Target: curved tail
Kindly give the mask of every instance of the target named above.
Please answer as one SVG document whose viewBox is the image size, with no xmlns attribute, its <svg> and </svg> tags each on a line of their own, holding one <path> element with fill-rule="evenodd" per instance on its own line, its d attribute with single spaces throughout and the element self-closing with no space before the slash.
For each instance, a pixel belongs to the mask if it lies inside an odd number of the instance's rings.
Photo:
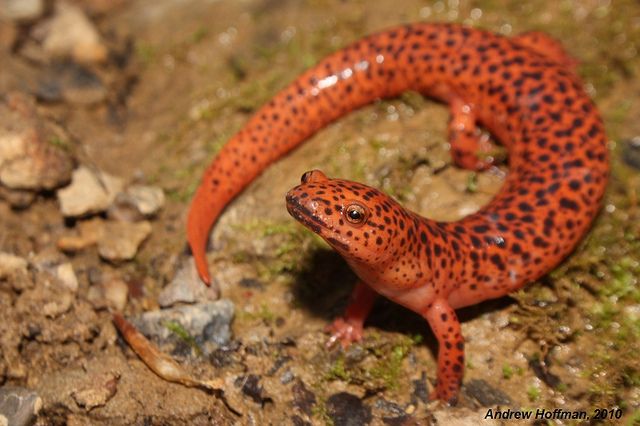
<svg viewBox="0 0 640 426">
<path fill-rule="evenodd" d="M 432 35 L 442 32 L 441 24 L 415 24 L 388 30 L 365 38 L 329 56 L 307 71 L 279 93 L 253 116 L 242 130 L 229 140 L 205 172 L 202 182 L 193 199 L 188 216 L 187 234 L 199 275 L 206 284 L 211 283 L 205 256 L 209 231 L 226 204 L 271 163 L 284 155 L 318 130 L 339 117 L 377 99 L 395 96 L 411 88 L 426 94 L 436 83 L 441 72 L 417 66 L 418 61 L 424 62 L 437 45 L 445 42 Z"/>
</svg>

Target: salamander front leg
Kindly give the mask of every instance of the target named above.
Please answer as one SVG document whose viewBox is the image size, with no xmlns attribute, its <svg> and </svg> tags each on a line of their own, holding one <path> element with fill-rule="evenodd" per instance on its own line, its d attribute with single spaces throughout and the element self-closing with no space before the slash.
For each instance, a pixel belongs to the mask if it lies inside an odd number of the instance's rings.
<svg viewBox="0 0 640 426">
<path fill-rule="evenodd" d="M 439 343 L 438 354 L 438 367 L 436 388 L 430 395 L 430 400 L 439 399 L 451 404 L 456 404 L 459 390 L 461 386 L 464 369 L 464 340 L 461 333 L 460 324 L 453 309 L 444 299 L 437 299 L 428 308 L 423 316 L 429 323 Z"/>
<path fill-rule="evenodd" d="M 352 342 L 356 342 L 361 340 L 363 336 L 363 325 L 371 310 L 378 294 L 366 284 L 359 280 L 356 285 L 350 297 L 350 301 L 343 316 L 334 320 L 332 324 L 325 329 L 332 334 L 327 343 L 327 347 L 331 347 L 339 340 L 343 348 L 348 347 Z"/>
</svg>

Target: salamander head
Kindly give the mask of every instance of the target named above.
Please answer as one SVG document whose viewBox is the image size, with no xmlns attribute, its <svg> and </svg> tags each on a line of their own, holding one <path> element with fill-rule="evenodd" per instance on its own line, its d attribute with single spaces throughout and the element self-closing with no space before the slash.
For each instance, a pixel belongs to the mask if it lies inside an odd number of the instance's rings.
<svg viewBox="0 0 640 426">
<path fill-rule="evenodd" d="M 392 255 L 393 249 L 392 238 L 396 235 L 394 223 L 398 224 L 398 215 L 403 214 L 402 209 L 394 200 L 374 188 L 355 182 L 329 178 L 318 169 L 304 173 L 301 179 L 301 184 L 289 191 L 286 196 L 287 209 L 294 218 L 319 235 L 344 257 L 348 260 L 354 260 L 367 263 L 376 263 L 385 261 Z"/>
</svg>

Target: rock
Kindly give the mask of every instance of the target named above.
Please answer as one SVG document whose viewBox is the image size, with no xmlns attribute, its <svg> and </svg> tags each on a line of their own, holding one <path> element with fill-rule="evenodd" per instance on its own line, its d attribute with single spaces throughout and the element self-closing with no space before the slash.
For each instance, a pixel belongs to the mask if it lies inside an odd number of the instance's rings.
<svg viewBox="0 0 640 426">
<path fill-rule="evenodd" d="M 52 143 L 56 136 L 51 129 L 47 130 L 47 124 L 37 114 L 33 99 L 20 93 L 12 93 L 7 96 L 6 102 L 0 104 L 0 183 L 8 188 L 13 189 L 36 191 L 55 189 L 68 182 L 71 176 L 72 160 L 64 151 Z"/>
<path fill-rule="evenodd" d="M 335 426 L 357 426 L 369 424 L 372 418 L 371 410 L 368 406 L 364 405 L 361 399 L 354 395 L 346 392 L 340 392 L 330 396 L 326 402 L 327 412 L 332 421 Z"/>
<path fill-rule="evenodd" d="M 125 222 L 106 222 L 103 234 L 98 241 L 98 251 L 100 256 L 106 260 L 115 262 L 133 259 L 143 241 L 150 235 L 152 228 L 151 224 L 147 221 L 133 223 Z"/>
<path fill-rule="evenodd" d="M 27 273 L 28 264 L 27 260 L 18 256 L 8 253 L 0 252 L 0 279 L 4 279 L 9 278 L 17 274 L 22 273 Z"/>
<path fill-rule="evenodd" d="M 194 303 L 200 301 L 213 301 L 219 299 L 219 290 L 217 286 L 207 286 L 203 284 L 199 277 L 195 268 L 195 264 L 192 257 L 190 257 L 182 260 L 174 277 L 171 281 L 161 292 L 158 298 L 158 302 L 161 307 L 168 307 L 178 303 Z"/>
<path fill-rule="evenodd" d="M 97 243 L 100 238 L 102 238 L 104 231 L 104 221 L 97 218 L 91 219 L 79 222 L 76 227 L 76 234 L 61 237 L 57 242 L 57 246 L 61 251 L 73 253 L 80 251 Z"/>
<path fill-rule="evenodd" d="M 622 157 L 623 161 L 628 165 L 636 169 L 636 170 L 640 170 L 640 136 L 637 136 L 623 142 Z"/>
<path fill-rule="evenodd" d="M 132 185 L 124 191 L 119 193 L 113 203 L 110 207 L 108 213 L 109 218 L 116 220 L 132 222 L 137 221 L 154 216 L 162 207 L 165 201 L 164 193 L 162 189 L 154 186 L 136 185 Z"/>
<path fill-rule="evenodd" d="M 493 387 L 483 380 L 473 379 L 467 382 L 464 387 L 464 393 L 468 395 L 469 397 L 474 398 L 479 402 L 481 406 L 488 407 L 498 405 L 511 405 L 512 402 L 508 395 L 498 389 Z"/>
<path fill-rule="evenodd" d="M 67 292 L 64 292 L 56 294 L 45 303 L 41 307 L 41 311 L 47 317 L 51 318 L 55 318 L 69 311 L 75 299 L 71 293 Z"/>
<path fill-rule="evenodd" d="M 34 34 L 36 38 L 42 37 L 42 45 L 45 52 L 52 58 L 70 58 L 79 63 L 100 63 L 105 62 L 108 56 L 108 50 L 96 28 L 79 7 L 61 0 L 56 3 L 55 10 L 52 18 L 36 29 Z"/>
<path fill-rule="evenodd" d="M 78 105 L 90 105 L 99 103 L 105 100 L 107 95 L 107 90 L 98 76 L 92 71 L 84 66 L 68 61 L 57 62 L 52 65 L 45 68 L 34 92 L 38 98 L 49 102 L 64 101 Z"/>
<path fill-rule="evenodd" d="M 119 379 L 119 375 L 111 373 L 100 375 L 100 377 L 92 377 L 92 384 L 88 387 L 81 390 L 72 392 L 71 396 L 79 407 L 83 408 L 88 411 L 97 407 L 104 406 L 116 393 Z"/>
<path fill-rule="evenodd" d="M 45 8 L 44 0 L 0 0 L 0 17 L 13 21 L 32 21 L 36 20 L 43 15 Z"/>
<path fill-rule="evenodd" d="M 176 323 L 193 338 L 205 355 L 210 355 L 219 347 L 229 344 L 231 336 L 230 324 L 234 314 L 234 304 L 229 300 L 224 299 L 213 302 L 147 312 L 132 320 L 133 324 L 145 335 L 161 344 L 168 344 L 176 347 L 186 342 L 171 329 L 170 323 Z"/>
<path fill-rule="evenodd" d="M 6 386 L 0 388 L 0 426 L 4 420 L 9 426 L 27 426 L 33 423 L 43 404 L 42 400 L 37 393 L 28 389 L 19 387 Z"/>
<path fill-rule="evenodd" d="M 267 402 L 274 402 L 271 398 L 265 395 L 263 386 L 260 383 L 261 377 L 254 374 L 250 374 L 245 376 L 239 376 L 234 380 L 234 385 L 240 389 L 242 393 L 250 398 L 256 403 L 263 405 Z"/>
<path fill-rule="evenodd" d="M 122 311 L 125 307 L 127 302 L 128 294 L 129 289 L 127 284 L 121 279 L 111 279 L 104 282 L 103 287 L 104 298 L 105 298 L 109 306 L 110 306 L 118 311 Z"/>
<path fill-rule="evenodd" d="M 71 184 L 57 191 L 57 195 L 60 205 L 62 213 L 65 217 L 79 217 L 102 212 L 106 210 L 121 190 L 123 186 L 123 180 L 103 172 L 94 173 L 86 167 L 82 166 L 73 171 Z"/>
<path fill-rule="evenodd" d="M 28 207 L 35 201 L 36 197 L 36 193 L 31 191 L 15 189 L 10 189 L 0 185 L 0 197 L 9 203 L 13 208 L 18 209 L 23 209 Z"/>
<path fill-rule="evenodd" d="M 32 259 L 32 263 L 38 271 L 42 272 L 55 279 L 57 283 L 59 283 L 61 287 L 75 294 L 78 289 L 78 281 L 72 265 L 66 259 L 63 255 L 52 249 L 46 249 L 39 253 Z"/>
</svg>

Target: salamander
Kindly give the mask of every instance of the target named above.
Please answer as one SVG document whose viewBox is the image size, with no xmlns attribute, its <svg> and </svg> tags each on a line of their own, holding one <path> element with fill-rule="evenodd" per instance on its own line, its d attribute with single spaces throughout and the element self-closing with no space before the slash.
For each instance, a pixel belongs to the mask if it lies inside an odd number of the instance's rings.
<svg viewBox="0 0 640 426">
<path fill-rule="evenodd" d="M 599 211 L 609 173 L 609 154 L 602 119 L 576 73 L 576 63 L 556 40 L 540 32 L 530 32 L 511 37 L 453 24 L 417 23 L 394 28 L 365 37 L 323 59 L 272 98 L 231 138 L 206 170 L 188 214 L 188 239 L 201 278 L 210 283 L 205 254 L 209 230 L 227 203 L 268 166 L 324 126 L 351 111 L 380 98 L 390 98 L 410 89 L 447 104 L 451 114 L 448 132 L 453 162 L 464 169 L 483 170 L 492 166 L 491 147 L 481 142 L 479 125 L 488 130 L 508 151 L 509 172 L 499 193 L 479 211 L 454 222 L 435 222 L 408 210 L 377 189 L 359 183 L 329 178 L 319 170 L 309 171 L 286 196 L 287 209 L 294 218 L 326 240 L 344 258 L 359 278 L 344 316 L 333 323 L 331 342 L 339 341 L 346 345 L 361 338 L 364 322 L 378 293 L 424 316 L 438 340 L 438 373 L 432 397 L 454 404 L 460 391 L 464 369 L 464 339 L 454 310 L 513 292 L 555 268 L 575 247 Z"/>
</svg>

